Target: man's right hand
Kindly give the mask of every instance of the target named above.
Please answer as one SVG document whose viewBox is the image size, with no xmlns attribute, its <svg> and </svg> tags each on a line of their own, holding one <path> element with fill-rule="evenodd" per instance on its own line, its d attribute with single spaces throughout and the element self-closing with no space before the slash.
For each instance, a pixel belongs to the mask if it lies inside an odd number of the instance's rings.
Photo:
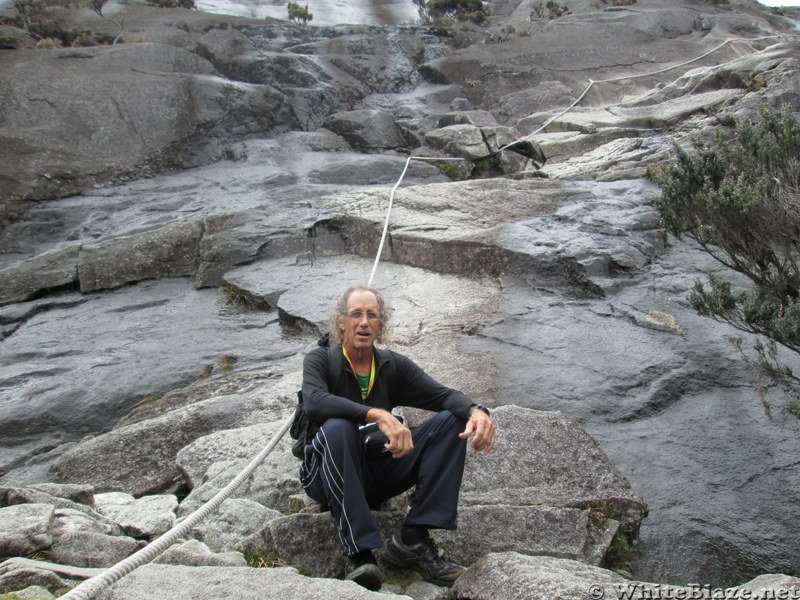
<svg viewBox="0 0 800 600">
<path fill-rule="evenodd" d="M 408 454 L 413 448 L 413 442 L 410 429 L 403 424 L 398 418 L 388 411 L 376 408 L 372 408 L 367 412 L 366 419 L 369 422 L 376 422 L 379 428 L 389 441 L 385 446 L 388 452 L 395 458 L 400 458 Z"/>
</svg>

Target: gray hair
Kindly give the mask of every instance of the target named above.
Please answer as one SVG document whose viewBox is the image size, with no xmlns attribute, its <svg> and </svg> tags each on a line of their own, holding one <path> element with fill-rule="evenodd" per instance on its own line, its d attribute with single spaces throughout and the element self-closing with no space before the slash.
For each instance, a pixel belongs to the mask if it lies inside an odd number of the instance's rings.
<svg viewBox="0 0 800 600">
<path fill-rule="evenodd" d="M 341 317 L 347 314 L 347 305 L 350 295 L 356 291 L 365 291 L 373 293 L 377 299 L 380 322 L 380 329 L 376 338 L 376 342 L 380 343 L 384 343 L 388 340 L 390 328 L 389 325 L 389 317 L 391 310 L 381 293 L 372 288 L 364 286 L 353 286 L 344 291 L 335 304 L 331 312 L 328 323 L 328 329 L 331 338 L 336 344 L 341 345 L 343 340 L 343 334 L 339 326 L 339 321 Z"/>
</svg>

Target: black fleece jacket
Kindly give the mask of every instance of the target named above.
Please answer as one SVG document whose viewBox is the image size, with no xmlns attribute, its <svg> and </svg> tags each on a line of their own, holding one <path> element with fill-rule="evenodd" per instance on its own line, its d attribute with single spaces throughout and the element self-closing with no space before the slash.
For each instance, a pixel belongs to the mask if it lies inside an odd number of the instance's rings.
<svg viewBox="0 0 800 600">
<path fill-rule="evenodd" d="M 462 392 L 443 386 L 428 375 L 410 359 L 398 353 L 383 349 L 374 349 L 376 364 L 376 374 L 373 388 L 365 400 L 361 399 L 359 384 L 347 360 L 342 356 L 342 368 L 335 381 L 328 382 L 329 348 L 321 347 L 313 350 L 304 358 L 302 391 L 305 410 L 314 431 L 329 418 L 344 418 L 363 424 L 369 409 L 374 407 L 391 411 L 394 407 L 403 406 L 419 408 L 435 411 L 449 410 L 462 419 L 468 420 L 472 401 Z M 341 353 L 341 347 L 333 349 Z M 394 369 L 389 363 L 394 362 Z"/>
</svg>

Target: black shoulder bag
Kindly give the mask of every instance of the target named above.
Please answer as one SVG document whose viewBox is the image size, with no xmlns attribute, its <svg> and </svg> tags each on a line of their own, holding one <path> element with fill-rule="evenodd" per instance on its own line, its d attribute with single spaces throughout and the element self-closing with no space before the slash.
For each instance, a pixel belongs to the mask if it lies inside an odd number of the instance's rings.
<svg viewBox="0 0 800 600">
<path fill-rule="evenodd" d="M 295 410 L 292 424 L 289 431 L 290 437 L 295 441 L 292 446 L 292 454 L 299 459 L 304 459 L 305 446 L 309 443 L 309 421 L 306 413 L 304 409 L 303 401 L 302 390 L 298 390 L 297 394 L 298 402 Z M 335 381 L 338 377 L 341 370 L 341 352 L 336 344 L 331 345 L 329 334 L 326 333 L 318 342 L 319 347 L 328 347 L 328 384 L 330 389 L 331 382 Z"/>
</svg>

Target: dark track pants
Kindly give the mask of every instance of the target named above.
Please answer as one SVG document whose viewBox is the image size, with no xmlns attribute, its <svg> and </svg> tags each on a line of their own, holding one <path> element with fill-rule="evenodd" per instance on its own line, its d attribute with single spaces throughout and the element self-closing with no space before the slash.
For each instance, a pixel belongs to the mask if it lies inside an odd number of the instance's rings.
<svg viewBox="0 0 800 600">
<path fill-rule="evenodd" d="M 363 550 L 379 548 L 382 544 L 378 529 L 369 509 L 417 485 L 404 523 L 442 529 L 455 529 L 458 499 L 463 473 L 467 442 L 457 437 L 464 429 L 464 422 L 449 411 L 442 411 L 411 431 L 415 449 L 401 459 L 393 459 L 389 453 L 366 453 L 357 424 L 345 419 L 328 419 L 306 449 L 299 476 L 307 494 L 330 509 L 338 530 L 344 554 L 351 555 Z"/>
</svg>

